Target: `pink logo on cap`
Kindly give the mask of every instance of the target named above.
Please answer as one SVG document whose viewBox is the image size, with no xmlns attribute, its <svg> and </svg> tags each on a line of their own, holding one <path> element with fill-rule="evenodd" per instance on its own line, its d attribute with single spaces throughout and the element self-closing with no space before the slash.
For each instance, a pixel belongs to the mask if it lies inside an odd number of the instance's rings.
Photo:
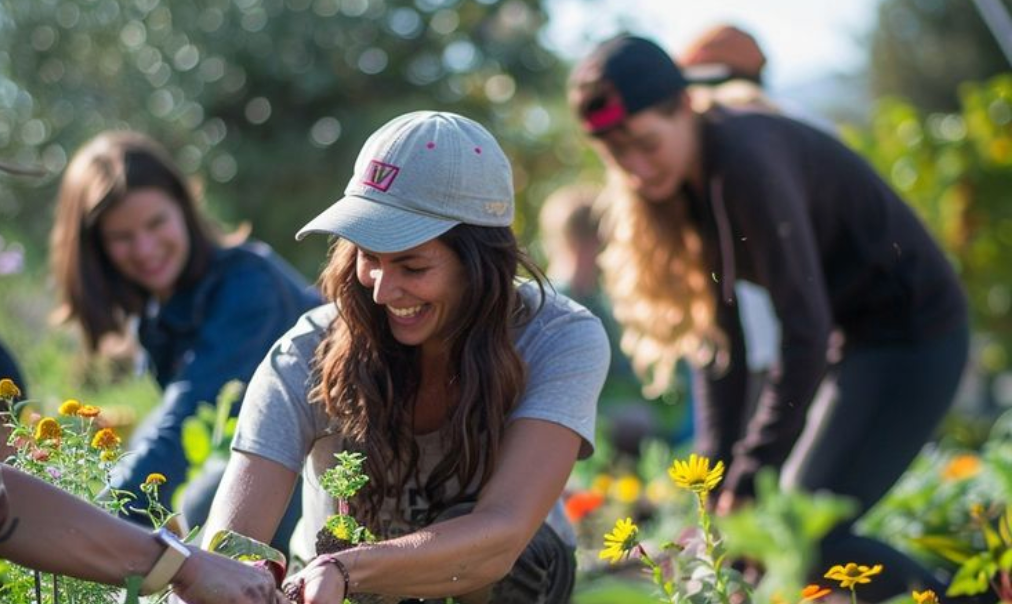
<svg viewBox="0 0 1012 604">
<path fill-rule="evenodd" d="M 369 186 L 384 192 L 388 190 L 399 172 L 400 168 L 396 166 L 375 160 L 371 160 L 365 177 L 362 181 L 364 185 Z"/>
</svg>

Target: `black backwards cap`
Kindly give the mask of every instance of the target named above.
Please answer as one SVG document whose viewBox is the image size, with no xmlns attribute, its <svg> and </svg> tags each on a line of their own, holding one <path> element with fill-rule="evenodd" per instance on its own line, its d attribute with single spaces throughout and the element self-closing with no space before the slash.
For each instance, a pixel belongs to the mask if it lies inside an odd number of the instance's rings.
<svg viewBox="0 0 1012 604">
<path fill-rule="evenodd" d="M 626 34 L 615 37 L 602 43 L 574 69 L 570 81 L 570 98 L 585 131 L 593 135 L 598 135 L 621 125 L 629 116 L 669 99 L 686 89 L 688 82 L 680 69 L 666 51 L 653 42 L 643 38 Z"/>
</svg>

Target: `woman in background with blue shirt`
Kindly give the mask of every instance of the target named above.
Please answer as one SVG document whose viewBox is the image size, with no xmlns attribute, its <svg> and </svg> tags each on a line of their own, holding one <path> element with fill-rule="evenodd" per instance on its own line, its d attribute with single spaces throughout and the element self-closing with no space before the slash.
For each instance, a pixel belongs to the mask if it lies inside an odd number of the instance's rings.
<svg viewBox="0 0 1012 604">
<path fill-rule="evenodd" d="M 304 311 L 321 302 L 318 293 L 294 270 L 262 243 L 224 247 L 199 210 L 193 191 L 164 148 L 145 135 L 132 132 L 106 132 L 86 144 L 71 161 L 62 180 L 51 241 L 51 267 L 60 293 L 62 317 L 80 324 L 88 350 L 102 354 L 111 342 L 129 337 L 134 329 L 146 354 L 149 368 L 163 392 L 162 402 L 136 432 L 129 451 L 115 471 L 113 487 L 140 495 L 139 487 L 149 473 L 158 472 L 168 477 L 162 491 L 165 503 L 171 502 L 174 490 L 186 481 L 188 467 L 181 441 L 182 422 L 195 413 L 200 402 L 214 402 L 223 385 L 232 379 L 247 382 L 266 351 Z M 223 468 L 210 468 L 193 484 L 204 485 L 185 496 L 184 515 L 190 525 L 202 523 Z"/>
</svg>

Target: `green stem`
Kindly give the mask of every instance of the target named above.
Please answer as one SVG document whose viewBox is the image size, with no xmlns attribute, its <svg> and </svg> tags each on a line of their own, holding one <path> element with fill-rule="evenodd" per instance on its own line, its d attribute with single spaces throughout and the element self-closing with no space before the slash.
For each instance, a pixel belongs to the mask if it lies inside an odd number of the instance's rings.
<svg viewBox="0 0 1012 604">
<path fill-rule="evenodd" d="M 659 565 L 649 556 L 642 544 L 637 543 L 636 547 L 641 559 L 650 570 L 654 581 L 664 592 L 671 599 L 674 595 L 674 589 L 670 582 L 664 581 L 663 575 L 663 571 Z"/>
<path fill-rule="evenodd" d="M 851 604 L 857 604 L 856 595 L 856 590 L 854 586 L 851 586 L 850 590 L 851 592 Z"/>
<path fill-rule="evenodd" d="M 703 530 L 706 553 L 710 561 L 714 573 L 715 589 L 723 604 L 729 604 L 730 601 L 723 574 L 715 554 L 716 547 L 711 528 L 711 520 L 706 510 L 706 493 L 697 493 L 698 512 L 701 526 Z"/>
</svg>

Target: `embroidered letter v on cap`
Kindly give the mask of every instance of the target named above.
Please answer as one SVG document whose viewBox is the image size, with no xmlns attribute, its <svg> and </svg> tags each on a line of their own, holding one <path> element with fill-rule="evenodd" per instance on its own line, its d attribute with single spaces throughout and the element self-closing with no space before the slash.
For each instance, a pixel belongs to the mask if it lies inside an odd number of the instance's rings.
<svg viewBox="0 0 1012 604">
<path fill-rule="evenodd" d="M 389 189 L 400 170 L 399 167 L 373 159 L 370 163 L 366 176 L 363 180 L 363 184 L 385 192 Z"/>
</svg>

